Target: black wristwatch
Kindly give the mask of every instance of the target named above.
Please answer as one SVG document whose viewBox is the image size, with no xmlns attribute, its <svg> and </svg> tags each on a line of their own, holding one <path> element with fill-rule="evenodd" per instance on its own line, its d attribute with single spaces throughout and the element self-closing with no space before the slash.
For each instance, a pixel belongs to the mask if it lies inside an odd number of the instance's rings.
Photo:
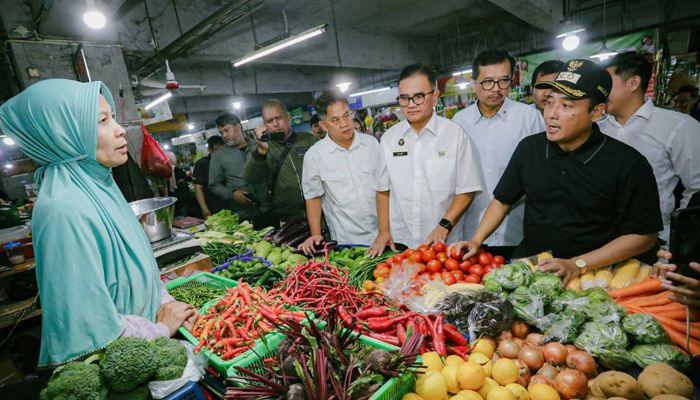
<svg viewBox="0 0 700 400">
<path fill-rule="evenodd" d="M 443 219 L 440 220 L 439 225 L 444 228 L 448 230 L 450 233 L 454 226 L 453 225 L 448 219 L 443 218 Z"/>
</svg>

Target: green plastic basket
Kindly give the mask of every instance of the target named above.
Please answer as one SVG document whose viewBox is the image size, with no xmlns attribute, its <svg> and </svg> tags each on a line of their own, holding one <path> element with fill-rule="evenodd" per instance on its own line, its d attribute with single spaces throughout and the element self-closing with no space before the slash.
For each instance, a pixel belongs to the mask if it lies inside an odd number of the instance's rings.
<svg viewBox="0 0 700 400">
<path fill-rule="evenodd" d="M 269 358 L 275 355 L 279 344 L 286 336 L 283 334 L 279 333 L 269 339 L 268 346 L 264 348 L 258 348 L 255 352 L 251 351 L 244 358 L 243 355 L 235 360 L 227 373 L 229 377 L 237 375 L 236 366 L 241 367 L 248 368 L 255 372 L 257 367 L 262 366 L 265 359 Z M 385 382 L 383 386 L 372 395 L 369 400 L 400 400 L 403 395 L 412 391 L 415 386 L 415 376 L 412 374 L 403 374 L 398 377 L 392 378 Z M 399 348 L 390 344 L 359 334 L 359 341 L 368 346 L 384 350 L 391 351 L 398 350 Z M 237 385 L 243 384 L 232 379 L 232 384 Z"/>
</svg>

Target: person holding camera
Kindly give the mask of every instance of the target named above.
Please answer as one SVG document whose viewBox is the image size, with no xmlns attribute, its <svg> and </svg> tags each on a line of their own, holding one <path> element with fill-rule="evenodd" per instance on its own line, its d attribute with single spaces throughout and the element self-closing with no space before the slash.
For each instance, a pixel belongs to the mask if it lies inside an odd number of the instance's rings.
<svg viewBox="0 0 700 400">
<path fill-rule="evenodd" d="M 208 186 L 211 191 L 222 199 L 227 199 L 224 208 L 229 209 L 238 215 L 240 219 L 251 221 L 257 230 L 269 225 L 266 216 L 269 207 L 267 182 L 252 184 L 245 180 L 243 172 L 246 160 L 255 149 L 257 145 L 252 141 L 247 140 L 242 130 L 241 119 L 235 114 L 228 111 L 218 116 L 215 122 L 226 145 L 212 154 L 209 169 L 209 181 Z"/>
<path fill-rule="evenodd" d="M 284 223 L 296 219 L 305 218 L 305 203 L 302 191 L 302 173 L 304 156 L 308 149 L 318 140 L 309 132 L 295 132 L 291 127 L 291 117 L 284 104 L 280 100 L 272 99 L 266 101 L 262 106 L 262 114 L 263 124 L 256 128 L 257 149 L 251 153 L 245 164 L 244 175 L 246 181 L 250 184 L 268 184 L 271 192 L 270 210 L 273 217 Z"/>
</svg>

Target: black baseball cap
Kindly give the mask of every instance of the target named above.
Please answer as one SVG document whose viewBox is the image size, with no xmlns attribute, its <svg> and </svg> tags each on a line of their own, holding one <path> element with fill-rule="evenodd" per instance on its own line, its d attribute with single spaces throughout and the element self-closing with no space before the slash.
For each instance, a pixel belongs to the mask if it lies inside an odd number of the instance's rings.
<svg viewBox="0 0 700 400">
<path fill-rule="evenodd" d="M 585 59 L 574 59 L 567 62 L 557 76 L 554 81 L 547 81 L 536 84 L 535 87 L 539 89 L 554 89 L 575 100 L 594 97 L 599 97 L 606 100 L 612 88 L 612 79 L 607 70 L 595 62 Z"/>
</svg>

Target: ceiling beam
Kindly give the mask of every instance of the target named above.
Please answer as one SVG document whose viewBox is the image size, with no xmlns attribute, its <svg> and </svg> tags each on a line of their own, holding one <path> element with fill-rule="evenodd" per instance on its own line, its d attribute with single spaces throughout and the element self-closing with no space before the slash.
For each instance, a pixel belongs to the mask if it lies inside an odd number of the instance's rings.
<svg viewBox="0 0 700 400">
<path fill-rule="evenodd" d="M 549 33 L 555 33 L 562 27 L 560 22 L 563 18 L 562 2 L 558 1 L 536 0 L 487 0 L 491 3 L 497 6 L 521 20 L 531 25 L 536 28 Z"/>
</svg>

